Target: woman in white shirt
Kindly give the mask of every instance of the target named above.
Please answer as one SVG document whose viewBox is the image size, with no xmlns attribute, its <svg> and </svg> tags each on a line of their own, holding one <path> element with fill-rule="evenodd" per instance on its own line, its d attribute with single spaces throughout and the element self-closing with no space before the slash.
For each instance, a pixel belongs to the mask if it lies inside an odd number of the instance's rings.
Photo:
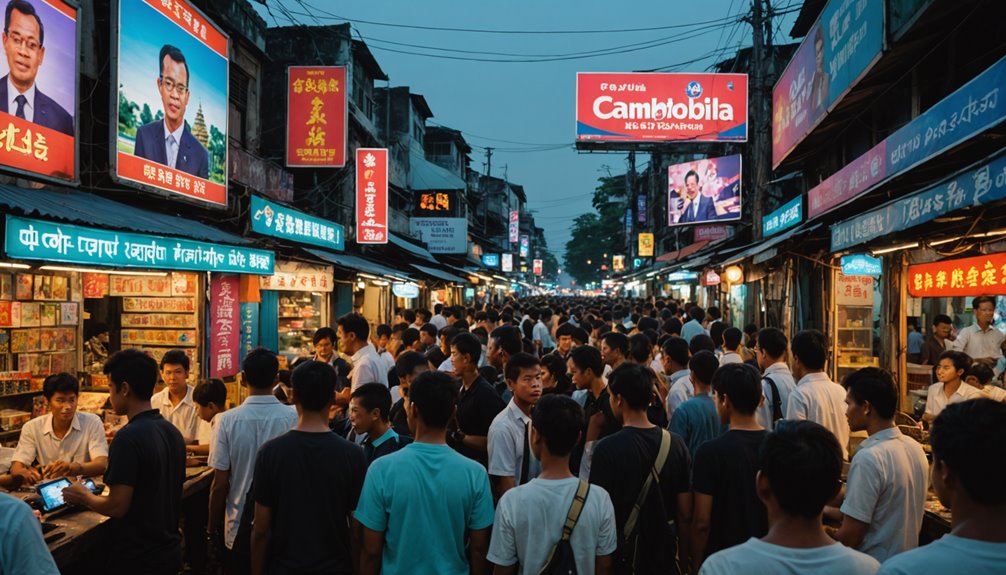
<svg viewBox="0 0 1006 575">
<path fill-rule="evenodd" d="M 984 396 L 979 390 L 963 382 L 963 377 L 972 364 L 972 359 L 965 353 L 958 351 L 946 351 L 940 355 L 936 368 L 937 382 L 929 387 L 925 412 L 922 420 L 932 422 L 947 405 Z"/>
</svg>

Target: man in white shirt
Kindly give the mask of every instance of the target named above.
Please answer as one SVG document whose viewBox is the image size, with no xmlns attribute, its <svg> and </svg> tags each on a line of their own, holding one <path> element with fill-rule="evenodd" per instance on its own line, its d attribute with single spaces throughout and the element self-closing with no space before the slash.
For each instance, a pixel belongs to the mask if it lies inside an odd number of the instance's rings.
<svg viewBox="0 0 1006 575">
<path fill-rule="evenodd" d="M 992 575 L 1002 573 L 1006 558 L 1006 491 L 987 486 L 988 478 L 1002 477 L 1006 454 L 1006 405 L 987 399 L 979 399 L 948 406 L 935 421 L 930 438 L 933 458 L 932 480 L 933 488 L 942 504 L 952 510 L 951 532 L 935 542 L 896 556 L 885 562 L 880 572 L 884 575 L 943 575 L 949 573 Z"/>
<path fill-rule="evenodd" d="M 874 575 L 879 567 L 879 562 L 870 556 L 848 548 L 830 539 L 822 526 L 822 514 L 825 504 L 839 492 L 842 467 L 842 451 L 833 434 L 818 424 L 806 421 L 781 421 L 774 431 L 767 436 L 762 445 L 760 467 L 756 480 L 756 492 L 768 511 L 769 532 L 762 539 L 751 538 L 745 543 L 713 553 L 702 565 L 698 575 L 732 575 L 738 573 L 749 575 L 774 575 L 782 573 L 812 573 L 816 575 Z"/>
<path fill-rule="evenodd" d="M 560 395 L 551 395 L 540 399 L 531 417 L 530 445 L 536 459 L 541 460 L 541 474 L 528 483 L 507 491 L 499 501 L 487 559 L 497 566 L 494 573 L 515 574 L 520 570 L 526 574 L 538 573 L 546 564 L 549 554 L 562 535 L 568 512 L 581 483 L 569 470 L 569 457 L 577 442 L 583 419 L 583 411 L 574 400 Z M 617 533 L 613 505 L 607 492 L 601 486 L 591 485 L 583 500 L 583 507 L 569 537 L 577 571 L 581 575 L 591 575 L 598 571 L 607 573 L 612 563 L 611 555 L 617 548 Z"/>
<path fill-rule="evenodd" d="M 851 463 L 844 500 L 839 513 L 829 510 L 829 515 L 842 523 L 833 537 L 840 542 L 867 554 L 881 562 L 904 551 L 917 547 L 928 488 L 928 462 L 920 444 L 901 433 L 894 421 L 898 402 L 898 389 L 890 374 L 877 368 L 864 368 L 848 376 L 843 383 L 847 389 L 847 417 L 852 431 L 866 431 L 870 436 L 861 443 Z"/>
<path fill-rule="evenodd" d="M 434 315 L 430 318 L 429 323 L 433 324 L 438 330 L 442 329 L 448 325 L 447 319 L 442 313 L 444 308 L 443 304 L 437 303 L 434 307 Z"/>
<path fill-rule="evenodd" d="M 192 398 L 193 386 L 187 384 L 189 375 L 190 361 L 184 350 L 174 349 L 165 353 L 160 362 L 160 373 L 166 387 L 152 396 L 150 400 L 152 408 L 160 411 L 161 415 L 179 430 L 187 444 L 193 445 L 198 443 L 198 437 L 207 431 L 199 429 L 204 426 L 208 429 L 208 424 L 199 418 L 196 405 Z"/>
<path fill-rule="evenodd" d="M 20 439 L 12 457 L 11 474 L 22 478 L 26 484 L 32 485 L 42 480 L 77 475 L 98 476 L 103 474 L 107 466 L 108 448 L 101 419 L 96 415 L 77 411 L 77 400 L 79 393 L 79 384 L 75 377 L 66 373 L 47 376 L 43 383 L 43 394 L 48 403 L 48 413 L 27 422 L 21 430 Z"/>
<path fill-rule="evenodd" d="M 687 341 L 681 337 L 672 336 L 663 343 L 661 356 L 663 371 L 667 378 L 668 389 L 667 404 L 668 419 L 672 417 L 675 410 L 694 395 L 694 389 L 690 379 L 690 373 L 688 366 L 690 355 Z"/>
<path fill-rule="evenodd" d="M 954 341 L 950 343 L 951 349 L 962 351 L 972 358 L 975 362 L 984 364 L 994 368 L 1003 354 L 1002 349 L 1004 334 L 992 325 L 995 313 L 995 298 L 991 296 L 980 296 L 975 298 L 972 303 L 976 323 L 960 331 Z"/>
<path fill-rule="evenodd" d="M 937 383 L 930 386 L 928 390 L 926 406 L 923 420 L 932 422 L 947 405 L 982 397 L 982 392 L 970 385 L 964 383 L 963 379 L 972 364 L 971 358 L 961 351 L 950 350 L 940 355 L 936 368 Z"/>
<path fill-rule="evenodd" d="M 744 363 L 743 359 L 738 352 L 743 336 L 743 332 L 738 328 L 734 327 L 730 327 L 723 331 L 724 352 L 720 359 L 720 365 L 726 365 L 732 363 Z"/>
<path fill-rule="evenodd" d="M 540 361 L 535 356 L 525 353 L 517 353 L 505 365 L 505 381 L 513 396 L 506 408 L 493 419 L 488 432 L 488 473 L 497 498 L 518 485 L 523 485 L 538 475 L 539 466 L 530 449 L 530 438 L 531 410 L 541 396 L 542 388 Z"/>
<path fill-rule="evenodd" d="M 784 417 L 790 395 L 796 386 L 793 375 L 785 360 L 788 347 L 788 338 L 779 328 L 764 328 L 758 332 L 755 352 L 759 367 L 763 373 L 762 385 L 764 398 L 756 413 L 759 423 L 768 430 L 774 429 L 775 423 Z"/>
<path fill-rule="evenodd" d="M 707 313 L 701 307 L 693 306 L 688 311 L 689 321 L 684 324 L 681 330 L 681 337 L 689 343 L 694 336 L 707 332 L 702 324 Z"/>
<path fill-rule="evenodd" d="M 379 383 L 388 386 L 387 371 L 374 346 L 368 342 L 370 327 L 366 319 L 361 314 L 351 313 L 338 318 L 337 335 L 341 351 L 352 356 L 351 361 L 353 368 L 348 375 L 353 390 L 365 383 Z"/>
<path fill-rule="evenodd" d="M 849 426 L 844 414 L 846 393 L 841 386 L 833 382 L 823 371 L 827 360 L 827 337 L 818 330 L 805 330 L 796 334 L 792 341 L 792 372 L 797 381 L 796 389 L 791 392 L 787 403 L 786 418 L 815 421 L 834 433 L 843 449 L 843 457 L 848 459 L 848 446 L 850 434 Z"/>
<path fill-rule="evenodd" d="M 214 471 L 210 494 L 210 515 L 207 529 L 214 539 L 221 539 L 227 550 L 235 550 L 235 543 L 252 480 L 257 451 L 266 441 L 290 431 L 297 423 L 297 410 L 280 403 L 271 392 L 278 379 L 278 360 L 274 353 L 264 348 L 257 348 L 248 353 L 242 364 L 242 383 L 248 386 L 249 395 L 241 406 L 219 414 L 208 464 Z M 248 572 L 239 568 L 247 558 L 248 541 L 244 541 L 244 553 L 238 552 L 231 556 L 231 572 Z"/>
<path fill-rule="evenodd" d="M 552 317 L 552 310 L 546 307 L 539 311 L 539 317 L 532 330 L 532 337 L 540 354 L 543 355 L 555 349 L 555 343 L 552 337 L 550 329 Z"/>
</svg>

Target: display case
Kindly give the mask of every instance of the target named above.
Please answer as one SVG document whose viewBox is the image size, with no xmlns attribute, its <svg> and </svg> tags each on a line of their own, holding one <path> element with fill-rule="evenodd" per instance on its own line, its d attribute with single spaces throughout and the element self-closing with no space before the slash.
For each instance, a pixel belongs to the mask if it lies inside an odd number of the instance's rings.
<svg viewBox="0 0 1006 575">
<path fill-rule="evenodd" d="M 322 293 L 286 291 L 280 293 L 278 311 L 279 353 L 287 357 L 288 362 L 292 363 L 297 357 L 310 356 L 314 354 L 312 339 L 315 331 L 320 328 L 323 315 L 324 298 Z"/>
<path fill-rule="evenodd" d="M 846 276 L 837 271 L 836 294 L 835 332 L 833 336 L 835 356 L 833 374 L 835 382 L 840 382 L 848 375 L 863 367 L 879 367 L 879 359 L 876 354 L 874 343 L 874 301 L 875 279 L 869 276 Z"/>
</svg>

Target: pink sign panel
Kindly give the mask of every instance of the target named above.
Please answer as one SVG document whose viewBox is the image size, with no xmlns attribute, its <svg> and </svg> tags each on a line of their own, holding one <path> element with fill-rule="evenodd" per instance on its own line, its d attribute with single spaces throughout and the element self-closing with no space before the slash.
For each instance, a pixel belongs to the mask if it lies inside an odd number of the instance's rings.
<svg viewBox="0 0 1006 575">
<path fill-rule="evenodd" d="M 220 378 L 235 375 L 240 369 L 239 353 L 240 349 L 240 330 L 239 276 L 234 274 L 213 274 L 210 287 L 211 294 L 210 309 L 210 376 Z"/>
<path fill-rule="evenodd" d="M 847 201 L 858 196 L 883 180 L 886 176 L 886 143 L 882 141 L 869 151 L 851 162 L 815 187 L 808 191 L 808 219 L 814 218 Z"/>
<path fill-rule="evenodd" d="M 356 241 L 360 244 L 388 244 L 388 150 L 384 148 L 359 148 L 356 152 Z"/>
</svg>

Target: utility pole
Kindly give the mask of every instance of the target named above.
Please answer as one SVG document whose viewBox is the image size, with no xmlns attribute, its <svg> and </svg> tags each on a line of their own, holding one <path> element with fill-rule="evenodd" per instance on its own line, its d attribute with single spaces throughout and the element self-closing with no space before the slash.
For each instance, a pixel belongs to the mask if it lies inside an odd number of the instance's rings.
<svg viewBox="0 0 1006 575">
<path fill-rule="evenodd" d="M 628 204 L 627 209 L 634 217 L 629 218 L 626 224 L 626 239 L 627 247 L 626 251 L 628 263 L 631 269 L 631 263 L 634 256 L 634 252 L 632 238 L 632 227 L 638 220 L 638 216 L 635 212 L 635 209 L 638 205 L 636 185 L 636 164 L 635 151 L 633 150 L 628 153 L 628 169 L 626 173 L 626 195 Z"/>
<path fill-rule="evenodd" d="M 770 61 L 771 43 L 771 6 L 768 0 L 763 1 L 770 6 L 767 11 L 763 10 L 762 0 L 753 0 L 751 20 L 753 31 L 751 82 L 750 88 L 752 95 L 753 108 L 750 112 L 752 132 L 750 157 L 753 168 L 751 204 L 753 239 L 762 239 L 762 221 L 771 165 L 771 142 L 770 133 L 771 111 L 771 86 L 768 85 L 769 79 L 768 69 Z"/>
</svg>

